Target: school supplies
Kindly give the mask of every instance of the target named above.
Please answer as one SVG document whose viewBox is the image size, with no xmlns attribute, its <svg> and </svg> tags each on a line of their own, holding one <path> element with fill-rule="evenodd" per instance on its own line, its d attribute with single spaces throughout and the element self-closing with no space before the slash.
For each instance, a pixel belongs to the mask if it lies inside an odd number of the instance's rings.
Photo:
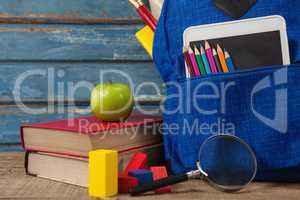
<svg viewBox="0 0 300 200">
<path fill-rule="evenodd" d="M 156 20 L 148 9 L 141 0 L 129 0 L 129 1 L 136 9 L 142 20 L 154 31 L 156 28 L 157 24 L 157 20 Z"/>
<path fill-rule="evenodd" d="M 26 174 L 32 176 L 41 178 L 48 179 L 60 182 L 79 186 L 84 187 L 88 187 L 88 157 L 80 157 L 70 156 L 58 154 L 38 152 L 26 152 L 25 161 L 25 166 Z M 127 175 L 123 174 L 126 168 L 128 163 L 132 160 L 133 155 L 138 154 L 145 153 L 149 159 L 148 165 L 160 165 L 164 163 L 163 150 L 163 144 L 152 145 L 138 148 L 133 148 L 121 151 L 118 151 L 118 160 L 119 176 L 118 178 L 119 192 L 125 192 L 122 189 L 134 186 L 134 180 L 125 178 Z M 125 191 L 127 194 L 128 189 Z"/>
<path fill-rule="evenodd" d="M 195 56 L 193 50 L 189 47 L 188 51 L 190 59 L 193 69 L 195 76 L 200 76 L 200 73 L 197 62 L 195 58 Z"/>
<path fill-rule="evenodd" d="M 142 169 L 147 169 L 148 167 L 148 158 L 147 154 L 143 153 L 137 153 L 133 155 L 133 156 L 127 165 L 123 173 L 123 174 L 128 175 L 128 172 L 133 170 Z"/>
<path fill-rule="evenodd" d="M 138 31 L 135 35 L 137 39 L 146 50 L 148 54 L 152 57 L 152 53 L 154 37 L 154 31 L 148 26 L 146 26 L 144 27 Z"/>
<path fill-rule="evenodd" d="M 147 25 L 136 33 L 136 37 L 137 39 L 146 50 L 148 54 L 152 57 L 152 53 L 154 37 L 154 32 L 157 26 L 157 21 L 153 16 L 146 6 L 145 6 L 141 0 L 129 0 L 129 1 L 136 9 L 141 18 Z"/>
<path fill-rule="evenodd" d="M 184 49 L 184 56 L 186 64 L 187 65 L 185 65 L 187 73 L 189 73 L 188 69 L 189 70 L 193 72 L 193 76 L 203 76 L 207 74 L 210 74 L 213 70 L 213 74 L 220 73 L 234 72 L 235 70 L 234 63 L 228 51 L 226 51 L 226 57 L 224 54 L 219 44 L 217 44 L 218 53 L 215 48 L 210 45 L 208 41 L 205 41 L 205 45 L 206 49 L 205 51 L 203 47 L 200 43 L 200 46 L 201 56 L 199 51 L 195 45 L 194 48 L 194 52 L 191 47 L 185 48 Z M 230 66 L 230 71 L 228 68 L 229 64 Z M 187 54 L 187 50 L 188 48 L 188 52 Z M 189 78 L 188 75 L 187 78 Z"/>
<path fill-rule="evenodd" d="M 200 53 L 197 47 L 195 45 L 194 49 L 195 55 L 198 65 L 201 75 L 205 75 L 206 73 L 205 67 L 202 60 Z"/>
<path fill-rule="evenodd" d="M 130 194 L 134 196 L 162 187 L 172 185 L 194 179 L 203 180 L 216 189 L 226 192 L 231 192 L 238 191 L 247 186 L 255 177 L 257 170 L 257 161 L 254 153 L 250 146 L 241 139 L 235 136 L 223 134 L 219 134 L 208 137 L 199 148 L 196 166 L 197 166 L 197 170 L 190 171 L 154 181 L 146 184 L 136 186 L 130 190 Z"/>
<path fill-rule="evenodd" d="M 205 47 L 206 55 L 208 59 L 209 64 L 211 69 L 211 72 L 214 74 L 218 72 L 217 69 L 214 59 L 213 54 L 211 47 L 207 41 L 205 41 Z"/>
<path fill-rule="evenodd" d="M 120 173 L 119 174 L 119 192 L 124 193 L 128 193 L 131 188 L 139 184 L 139 179 L 133 176 L 129 176 L 129 172 L 137 170 L 146 169 L 148 169 L 148 158 L 147 154 L 140 152 L 135 154 L 134 154 L 128 163 L 125 169 L 125 170 Z"/>
<path fill-rule="evenodd" d="M 288 42 L 285 19 L 280 16 L 267 16 L 269 17 L 264 17 L 220 23 L 197 26 L 193 26 L 186 29 L 183 34 L 184 46 L 189 46 L 198 45 L 205 43 L 205 48 L 207 52 L 207 57 L 213 73 L 215 73 L 214 65 L 211 53 L 210 45 L 215 47 L 218 44 L 226 48 L 230 54 L 236 70 L 242 70 L 260 67 L 276 65 L 286 65 L 290 64 L 289 46 Z M 206 41 L 209 41 L 209 45 Z"/>
<path fill-rule="evenodd" d="M 223 52 L 223 51 L 219 45 L 218 43 L 217 45 L 217 49 L 218 55 L 222 69 L 222 70 L 224 73 L 228 73 L 229 71 L 225 58 L 225 56 Z"/>
<path fill-rule="evenodd" d="M 222 69 L 219 59 L 219 57 L 215 48 L 213 48 L 213 54 L 214 60 L 216 64 L 218 72 L 223 72 Z"/>
<path fill-rule="evenodd" d="M 225 52 L 225 59 L 230 72 L 234 72 L 235 70 L 235 68 L 232 60 L 229 53 L 227 52 L 229 51 L 224 50 Z"/>
<path fill-rule="evenodd" d="M 203 63 L 205 67 L 206 72 L 207 74 L 211 74 L 212 73 L 211 70 L 210 65 L 207 59 L 206 53 L 202 45 L 200 45 L 200 51 Z"/>
<path fill-rule="evenodd" d="M 213 125 L 224 120 L 226 125 L 233 123 L 232 130 L 217 130 L 212 132 L 222 132 L 233 133 L 243 139 L 252 146 L 259 159 L 258 165 L 259 171 L 255 179 L 262 181 L 300 181 L 299 170 L 294 167 L 300 165 L 299 149 L 300 145 L 300 137 L 299 133 L 300 125 L 298 117 L 299 107 L 295 102 L 300 101 L 298 96 L 300 75 L 299 70 L 299 64 L 287 66 L 281 65 L 269 66 L 265 69 L 261 68 L 253 69 L 227 75 L 210 76 L 192 80 L 179 81 L 182 91 L 178 90 L 168 83 L 173 81 L 179 76 L 184 76 L 174 65 L 178 59 L 177 54 L 181 51 L 182 32 L 188 25 L 207 24 L 231 20 L 212 5 L 212 1 L 191 1 L 194 3 L 187 3 L 187 1 L 169 1 L 165 5 L 160 18 L 160 24 L 156 31 L 156 38 L 154 48 L 154 61 L 166 86 L 165 93 L 167 100 L 164 111 L 177 110 L 177 112 L 164 112 L 164 122 L 170 126 L 175 124 L 181 128 L 176 130 L 164 129 L 164 138 L 166 150 L 166 158 L 169 162 L 173 173 L 181 173 L 196 168 L 195 164 L 198 156 L 197 147 L 211 134 L 211 130 L 199 131 L 204 134 L 189 134 L 191 128 L 183 125 L 182 119 L 186 120 L 188 125 L 196 122 L 207 123 Z M 299 30 L 300 24 L 300 17 L 299 13 L 300 1 L 290 0 L 261 0 L 254 5 L 245 18 L 277 14 L 286 17 L 291 50 L 293 57 L 293 63 L 300 60 L 300 34 Z M 195 105 L 195 98 L 185 94 L 211 94 L 211 87 L 202 87 L 200 92 L 198 86 L 206 82 L 219 87 L 221 83 L 226 87 L 226 102 L 220 100 L 199 98 L 196 102 L 198 106 L 191 109 L 186 109 L 186 105 Z M 206 111 L 223 107 L 225 112 L 218 111 L 213 114 L 199 112 L 199 106 Z M 236 65 L 236 55 L 226 45 L 219 43 L 227 49 Z M 289 107 L 282 108 L 278 107 L 278 102 Z M 265 45 L 258 44 L 257 49 Z M 220 30 L 220 36 L 215 38 L 223 38 Z M 175 94 L 178 98 L 171 100 Z M 212 44 L 214 48 L 218 42 Z M 240 30 L 231 30 L 232 33 Z M 187 12 L 177 12 L 183 10 Z M 278 36 L 278 31 L 274 34 Z M 293 123 L 289 123 L 292 119 Z"/>
<path fill-rule="evenodd" d="M 185 63 L 185 69 L 186 77 L 189 78 L 195 75 L 194 73 L 192 64 L 190 58 L 188 51 L 189 50 L 185 47 L 183 47 L 183 53 L 186 65 Z"/>
<path fill-rule="evenodd" d="M 117 151 L 109 150 L 97 150 L 89 152 L 89 196 L 101 198 L 109 197 L 114 196 L 118 194 L 118 155 Z"/>
<path fill-rule="evenodd" d="M 83 117 L 72 119 L 67 119 L 37 124 L 25 125 L 21 126 L 21 132 L 22 144 L 26 152 L 26 170 L 27 174 L 62 182 L 87 187 L 88 185 L 88 152 L 94 150 L 104 148 L 116 150 L 119 155 L 118 166 L 122 173 L 133 154 L 140 152 L 139 155 L 143 152 L 151 158 L 150 164 L 160 163 L 162 159 L 162 154 L 163 150 L 161 137 L 158 128 L 161 121 L 160 117 L 141 115 L 133 115 L 125 122 L 103 122 L 93 117 Z"/>
</svg>

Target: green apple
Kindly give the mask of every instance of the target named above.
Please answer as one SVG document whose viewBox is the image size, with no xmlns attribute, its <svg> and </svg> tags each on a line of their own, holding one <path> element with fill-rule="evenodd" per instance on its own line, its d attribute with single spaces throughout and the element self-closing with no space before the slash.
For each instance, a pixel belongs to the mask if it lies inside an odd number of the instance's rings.
<svg viewBox="0 0 300 200">
<path fill-rule="evenodd" d="M 131 89 L 128 85 L 122 84 L 118 84 L 106 83 L 104 84 L 99 84 L 93 89 L 90 102 L 92 111 L 96 117 L 104 121 L 122 121 L 127 119 L 131 113 L 133 109 L 134 104 L 134 100 Z"/>
</svg>

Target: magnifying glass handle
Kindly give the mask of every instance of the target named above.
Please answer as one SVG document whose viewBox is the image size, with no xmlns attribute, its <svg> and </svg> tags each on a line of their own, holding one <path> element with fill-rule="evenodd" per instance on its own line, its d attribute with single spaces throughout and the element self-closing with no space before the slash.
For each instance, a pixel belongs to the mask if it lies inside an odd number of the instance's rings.
<svg viewBox="0 0 300 200">
<path fill-rule="evenodd" d="M 177 175 L 173 175 L 166 178 L 161 179 L 150 183 L 139 186 L 133 187 L 133 188 L 129 190 L 130 195 L 134 196 L 150 191 L 166 186 L 173 185 L 182 182 L 187 181 L 189 178 L 187 174 L 181 174 Z"/>
</svg>

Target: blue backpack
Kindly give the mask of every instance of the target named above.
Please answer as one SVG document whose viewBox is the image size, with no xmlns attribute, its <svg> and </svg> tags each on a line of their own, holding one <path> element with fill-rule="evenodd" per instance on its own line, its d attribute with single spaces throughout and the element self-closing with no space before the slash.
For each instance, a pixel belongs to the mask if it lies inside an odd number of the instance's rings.
<svg viewBox="0 0 300 200">
<path fill-rule="evenodd" d="M 258 172 L 255 180 L 284 181 L 300 181 L 300 114 L 297 113 L 300 109 L 300 64 L 296 64 L 300 59 L 300 1 L 292 0 L 259 0 L 241 19 L 272 15 L 280 15 L 286 18 L 291 56 L 293 64 L 289 66 L 271 66 L 244 71 L 240 71 L 224 74 L 210 75 L 188 79 L 184 77 L 182 53 L 183 39 L 183 32 L 189 26 L 229 21 L 233 19 L 226 15 L 214 6 L 212 0 L 165 0 L 155 36 L 153 56 L 156 65 L 166 86 L 166 99 L 164 103 L 164 134 L 165 156 L 171 167 L 173 173 L 180 173 L 195 169 L 199 147 L 211 135 L 217 133 L 225 133 L 234 134 L 241 138 L 251 146 L 256 155 L 258 163 Z M 216 109 L 217 112 L 210 114 L 199 113 L 192 103 L 191 93 L 210 94 L 212 89 L 207 82 L 216 86 L 221 94 L 226 85 L 231 87 L 226 93 L 226 100 L 219 98 L 207 100 L 199 99 L 198 105 L 207 110 Z M 198 124 L 207 124 L 208 126 L 221 127 L 221 130 L 206 129 L 200 131 L 199 127 L 191 130 L 192 126 L 187 128 L 187 124 L 193 124 L 196 120 Z M 234 127 L 234 131 L 225 128 L 231 123 Z M 202 84 L 201 91 L 197 89 Z M 174 123 L 178 128 L 174 128 Z M 219 109 L 221 104 L 223 108 Z"/>
</svg>

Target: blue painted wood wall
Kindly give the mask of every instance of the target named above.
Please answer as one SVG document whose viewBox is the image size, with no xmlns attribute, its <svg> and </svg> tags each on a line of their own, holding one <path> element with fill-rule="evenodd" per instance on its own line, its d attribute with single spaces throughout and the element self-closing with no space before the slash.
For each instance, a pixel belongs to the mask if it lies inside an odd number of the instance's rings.
<svg viewBox="0 0 300 200">
<path fill-rule="evenodd" d="M 75 99 L 69 99 L 67 94 L 61 92 L 58 85 L 54 86 L 53 95 L 49 100 L 48 87 L 48 75 L 53 73 L 56 81 L 63 85 L 64 90 L 70 82 L 77 83 L 81 81 L 87 81 L 93 84 L 99 83 L 99 71 L 110 69 L 123 71 L 129 74 L 135 85 L 148 81 L 161 85 L 161 80 L 149 57 L 134 37 L 134 33 L 143 26 L 134 9 L 128 4 L 127 0 L 47 0 L 0 0 L 0 136 L 0 151 L 13 151 L 20 150 L 19 126 L 23 123 L 39 122 L 81 115 L 80 110 L 89 106 L 89 91 L 85 89 L 78 89 L 75 94 Z M 20 99 L 24 104 L 32 109 L 38 109 L 35 114 L 28 114 L 19 108 L 13 93 L 16 86 L 16 82 L 21 75 L 33 70 L 44 75 L 33 75 L 25 80 L 20 89 Z M 146 104 L 157 104 L 157 96 L 153 89 L 149 87 L 142 90 L 137 99 Z M 123 77 L 112 75 L 105 78 L 118 82 L 127 82 Z M 37 113 L 42 108 L 48 109 L 47 113 Z"/>
</svg>

